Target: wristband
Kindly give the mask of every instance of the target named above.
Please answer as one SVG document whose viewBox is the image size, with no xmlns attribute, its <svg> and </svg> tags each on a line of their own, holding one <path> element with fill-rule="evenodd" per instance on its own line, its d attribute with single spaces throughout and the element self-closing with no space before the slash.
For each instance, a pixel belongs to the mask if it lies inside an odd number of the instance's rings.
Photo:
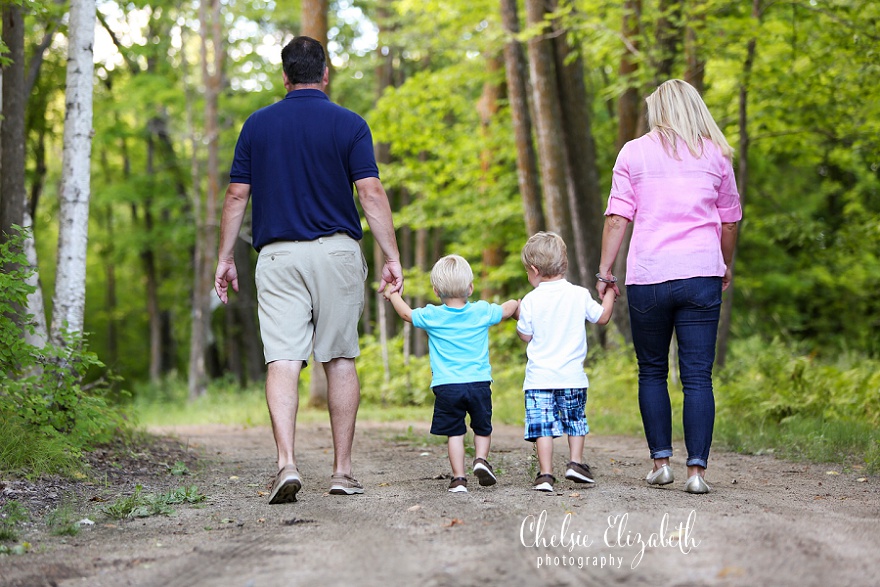
<svg viewBox="0 0 880 587">
<path fill-rule="evenodd" d="M 614 284 L 618 281 L 616 277 L 612 275 L 613 276 L 609 279 L 602 277 L 600 273 L 596 273 L 596 278 L 600 281 L 604 283 L 610 284 Z"/>
</svg>

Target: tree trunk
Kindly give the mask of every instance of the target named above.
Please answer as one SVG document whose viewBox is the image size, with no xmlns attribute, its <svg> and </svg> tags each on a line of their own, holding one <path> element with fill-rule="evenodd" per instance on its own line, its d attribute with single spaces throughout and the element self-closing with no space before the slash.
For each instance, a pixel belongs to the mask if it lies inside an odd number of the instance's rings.
<svg viewBox="0 0 880 587">
<path fill-rule="evenodd" d="M 328 0 L 302 0 L 301 5 L 300 17 L 301 23 L 301 35 L 308 36 L 318 41 L 324 46 L 326 51 L 328 36 L 328 21 L 329 5 Z M 333 77 L 331 74 L 330 81 L 326 89 L 327 94 L 330 95 L 330 91 L 333 81 Z M 333 68 L 328 55 L 327 67 Z"/>
<path fill-rule="evenodd" d="M 682 24 L 682 0 L 660 0 L 660 15 L 657 22 L 655 35 L 658 54 L 656 61 L 655 80 L 657 85 L 671 78 L 675 61 L 681 51 L 681 47 L 684 34 Z"/>
<path fill-rule="evenodd" d="M 240 238 L 236 243 L 234 253 L 239 274 L 239 292 L 235 299 L 234 306 L 236 321 L 241 333 L 240 338 L 245 364 L 244 373 L 248 382 L 259 381 L 265 374 L 265 363 L 262 347 L 257 316 L 257 299 L 253 268 L 254 263 L 251 257 L 252 246 L 250 242 Z"/>
<path fill-rule="evenodd" d="M 626 0 L 624 7 L 622 33 L 627 49 L 622 56 L 619 68 L 620 78 L 629 78 L 626 89 L 618 100 L 617 108 L 618 118 L 618 131 L 616 145 L 618 153 L 625 143 L 636 138 L 644 117 L 644 110 L 638 86 L 635 80 L 639 65 L 635 58 L 635 54 L 639 49 L 642 4 L 642 0 Z M 628 344 L 632 339 L 626 288 L 620 287 L 621 296 L 616 305 L 613 320 L 618 330 Z M 626 279 L 626 263 L 632 231 L 632 223 L 629 223 L 612 271 L 623 284 Z"/>
<path fill-rule="evenodd" d="M 312 38 L 320 42 L 326 49 L 328 30 L 328 0 L 302 0 L 300 15 L 301 23 L 301 34 Z M 311 362 L 312 372 L 309 389 L 309 405 L 322 408 L 328 406 L 328 392 L 326 375 L 322 364 L 315 359 Z M 330 96 L 330 85 L 325 90 Z M 330 65 L 328 56 L 328 66 Z"/>
<path fill-rule="evenodd" d="M 743 66 L 743 77 L 739 89 L 739 142 L 737 182 L 741 206 L 745 204 L 748 185 L 748 155 L 750 144 L 750 139 L 748 129 L 748 96 L 750 82 L 756 50 L 757 35 L 755 34 L 748 40 L 746 59 Z M 719 326 L 718 341 L 716 356 L 716 363 L 719 367 L 723 367 L 726 361 L 730 332 L 735 281 L 735 271 L 734 271 L 722 304 Z M 752 9 L 752 14 L 755 32 L 760 27 L 762 12 L 761 0 L 753 0 Z M 735 266 L 736 251 L 735 249 L 731 264 Z"/>
<path fill-rule="evenodd" d="M 25 86 L 24 19 L 21 6 L 11 3 L 4 3 L 2 11 L 2 39 L 8 48 L 8 53 L 3 56 L 11 61 L 2 68 L 2 110 L 3 118 L 0 124 L 0 154 L 2 158 L 0 180 L 0 240 L 5 241 L 13 225 L 22 226 L 24 222 L 26 203 L 25 176 L 25 113 L 27 101 Z"/>
<path fill-rule="evenodd" d="M 525 57 L 521 43 L 515 37 L 520 31 L 516 0 L 500 0 L 501 14 L 504 28 L 508 35 L 508 40 L 504 48 L 504 52 L 508 97 L 513 125 L 517 158 L 517 178 L 523 205 L 526 233 L 530 236 L 544 229 L 545 225 L 544 213 L 542 207 L 537 158 L 532 140 L 532 122 L 528 102 L 528 82 Z"/>
<path fill-rule="evenodd" d="M 43 349 L 49 340 L 43 292 L 38 272 L 36 270 L 39 266 L 33 233 L 33 221 L 29 212 L 25 210 L 24 227 L 30 229 L 29 236 L 25 239 L 24 248 L 28 265 L 36 269 L 27 280 L 27 284 L 35 288 L 33 292 L 28 295 L 28 302 L 27 313 L 33 316 L 32 321 L 34 331 L 32 334 L 28 328 L 24 332 L 25 341 L 32 346 L 39 349 Z"/>
<path fill-rule="evenodd" d="M 429 229 L 425 228 L 421 228 L 416 231 L 414 258 L 414 264 L 423 273 L 427 271 L 428 267 L 428 251 Z M 427 344 L 427 337 L 424 330 L 420 329 L 414 329 L 413 355 L 417 357 L 422 357 L 426 355 L 428 351 Z M 414 301 L 414 307 L 424 307 L 426 299 L 422 296 L 417 296 Z"/>
<path fill-rule="evenodd" d="M 51 341 L 62 346 L 65 332 L 81 333 L 83 329 L 85 293 L 86 258 L 90 188 L 90 165 L 92 140 L 94 45 L 96 14 L 96 0 L 72 0 L 69 17 L 68 40 L 68 57 L 66 77 L 66 110 L 63 136 L 62 177 L 59 199 L 59 235 L 51 333 Z"/>
<path fill-rule="evenodd" d="M 482 94 L 477 103 L 477 109 L 480 119 L 480 130 L 483 147 L 480 154 L 481 164 L 481 179 L 479 189 L 482 198 L 486 193 L 490 188 L 493 181 L 491 172 L 494 159 L 492 148 L 492 125 L 499 109 L 499 104 L 504 95 L 504 86 L 494 82 L 495 74 L 500 71 L 503 66 L 499 58 L 493 56 L 487 59 L 486 68 L 490 75 L 490 80 L 484 83 Z M 493 286 L 488 279 L 488 274 L 492 268 L 496 268 L 502 265 L 505 257 L 503 244 L 496 239 L 488 236 L 485 240 L 482 255 L 482 261 L 481 298 L 489 300 L 501 295 L 501 291 Z"/>
<path fill-rule="evenodd" d="M 547 6 L 543 0 L 526 0 L 526 15 L 529 26 L 540 28 L 542 34 L 531 38 L 528 42 L 528 55 L 537 133 L 538 154 L 548 229 L 560 235 L 570 249 L 574 249 L 573 233 L 568 201 L 567 158 L 565 143 L 565 130 L 563 125 L 552 40 L 544 36 L 549 28 L 545 19 Z M 580 274 L 577 255 L 569 254 L 568 278 L 577 281 Z"/>
<path fill-rule="evenodd" d="M 591 124 L 591 108 L 592 100 L 587 93 L 584 77 L 584 64 L 580 55 L 573 52 L 569 44 L 564 30 L 557 23 L 553 26 L 558 34 L 554 40 L 557 74 L 567 157 L 568 195 L 574 240 L 574 251 L 578 256 L 580 273 L 578 281 L 582 286 L 592 285 L 594 281 L 593 275 L 598 268 L 601 252 L 601 237 L 603 229 L 603 195 L 600 191 L 595 146 Z"/>
<path fill-rule="evenodd" d="M 685 49 L 686 63 L 685 80 L 689 83 L 702 95 L 704 91 L 704 78 L 706 61 L 700 50 L 698 40 L 698 33 L 705 30 L 706 13 L 705 0 L 690 0 L 688 15 L 688 23 L 685 33 Z"/>
<path fill-rule="evenodd" d="M 219 190 L 219 135 L 218 102 L 222 84 L 223 64 L 221 5 L 219 0 L 211 0 L 209 17 L 207 7 L 202 3 L 199 10 L 201 25 L 201 52 L 202 74 L 205 86 L 205 129 L 208 151 L 207 170 L 207 187 L 202 222 L 197 225 L 195 255 L 195 284 L 193 294 L 193 309 L 188 383 L 190 400 L 205 395 L 207 389 L 207 373 L 206 354 L 208 349 L 211 312 L 210 296 L 213 290 L 213 257 L 217 248 L 217 205 Z M 211 46 L 210 61 L 208 49 L 209 41 Z M 210 40 L 208 37 L 210 23 Z"/>
</svg>

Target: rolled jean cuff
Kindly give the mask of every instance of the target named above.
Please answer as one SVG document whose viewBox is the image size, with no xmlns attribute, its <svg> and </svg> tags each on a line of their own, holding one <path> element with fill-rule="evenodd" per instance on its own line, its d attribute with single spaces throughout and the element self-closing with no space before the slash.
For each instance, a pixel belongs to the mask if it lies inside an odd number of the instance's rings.
<svg viewBox="0 0 880 587">
<path fill-rule="evenodd" d="M 697 457 L 693 458 L 689 458 L 686 463 L 686 466 L 699 466 L 703 468 L 707 468 L 707 460 Z"/>
<path fill-rule="evenodd" d="M 670 449 L 665 449 L 656 451 L 651 453 L 651 458 L 654 459 L 669 458 L 673 456 L 673 451 L 670 447 Z"/>
</svg>

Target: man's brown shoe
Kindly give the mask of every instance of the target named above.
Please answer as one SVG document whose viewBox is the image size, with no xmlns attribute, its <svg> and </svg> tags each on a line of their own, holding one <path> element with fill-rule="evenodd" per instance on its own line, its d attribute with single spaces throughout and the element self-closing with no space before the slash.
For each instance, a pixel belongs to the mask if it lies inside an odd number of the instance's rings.
<svg viewBox="0 0 880 587">
<path fill-rule="evenodd" d="M 297 492 L 302 488 L 302 483 L 295 465 L 284 465 L 278 472 L 273 483 L 269 499 L 269 504 L 293 503 L 297 501 L 296 496 Z"/>
</svg>

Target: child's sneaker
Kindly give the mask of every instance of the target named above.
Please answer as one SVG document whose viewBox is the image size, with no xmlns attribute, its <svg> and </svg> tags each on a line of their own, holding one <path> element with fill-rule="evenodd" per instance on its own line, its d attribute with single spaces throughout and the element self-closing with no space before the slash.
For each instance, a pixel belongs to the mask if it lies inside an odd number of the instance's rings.
<svg viewBox="0 0 880 587">
<path fill-rule="evenodd" d="M 556 481 L 555 476 L 548 474 L 540 474 L 536 477 L 533 489 L 537 491 L 548 492 L 553 492 L 554 490 L 553 485 Z"/>
<path fill-rule="evenodd" d="M 567 469 L 565 475 L 566 479 L 579 483 L 594 483 L 593 475 L 588 464 L 572 461 L 567 464 Z"/>
<path fill-rule="evenodd" d="M 468 492 L 467 485 L 467 479 L 464 477 L 454 477 L 451 481 L 448 490 L 450 492 Z"/>
<path fill-rule="evenodd" d="M 476 475 L 481 486 L 490 486 L 495 484 L 497 480 L 491 465 L 484 458 L 476 458 L 473 462 L 473 473 Z"/>
</svg>

